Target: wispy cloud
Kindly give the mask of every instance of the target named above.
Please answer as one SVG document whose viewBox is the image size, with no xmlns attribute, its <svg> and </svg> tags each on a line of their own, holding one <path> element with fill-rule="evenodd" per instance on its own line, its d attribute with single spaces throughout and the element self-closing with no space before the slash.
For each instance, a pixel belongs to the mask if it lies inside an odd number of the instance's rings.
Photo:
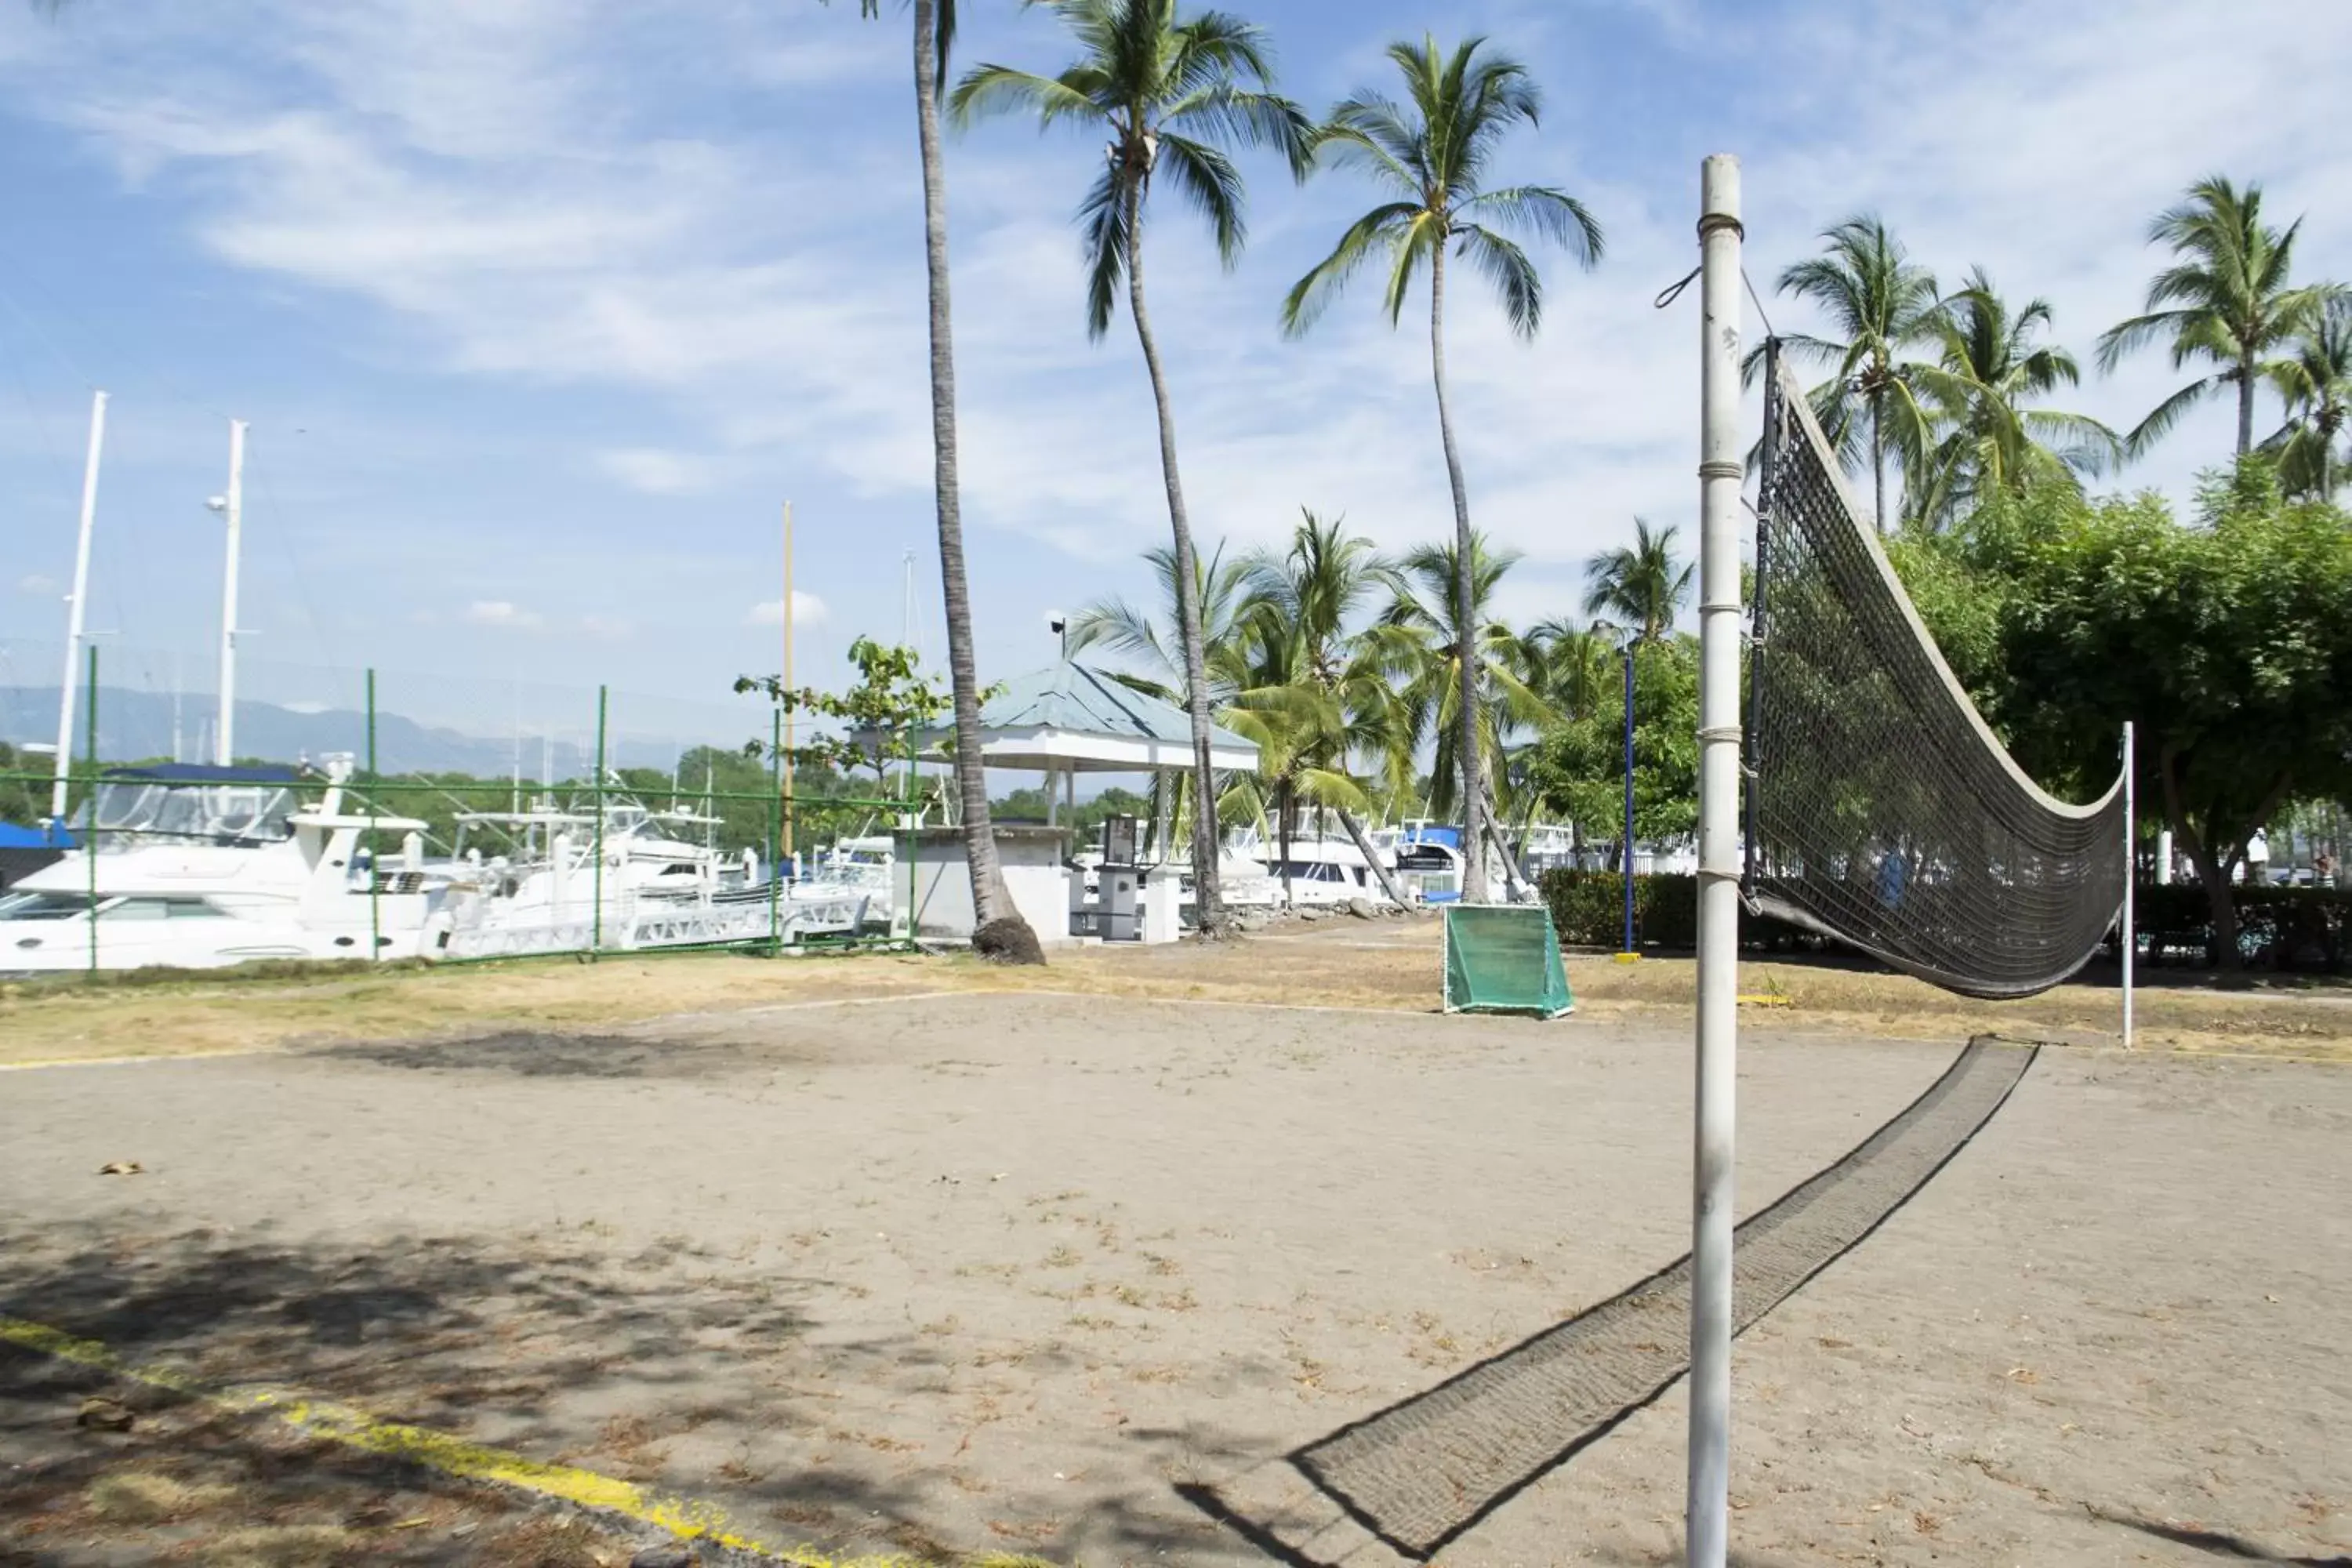
<svg viewBox="0 0 2352 1568">
<path fill-rule="evenodd" d="M 824 601 L 815 595 L 795 588 L 793 592 L 792 600 L 796 628 L 822 626 L 829 619 L 829 609 Z M 746 625 L 764 626 L 782 626 L 783 620 L 783 600 L 780 599 L 755 604 L 746 617 Z"/>
<path fill-rule="evenodd" d="M 62 592 L 62 585 L 56 580 L 41 574 L 32 574 L 22 576 L 18 581 L 17 588 L 20 593 L 29 595 L 52 595 Z"/>
<path fill-rule="evenodd" d="M 499 600 L 478 600 L 469 603 L 461 617 L 469 624 L 488 627 L 504 627 L 536 631 L 546 625 L 544 616 L 509 601 Z"/>
<path fill-rule="evenodd" d="M 604 472 L 635 489 L 651 495 L 676 496 L 708 490 L 713 480 L 713 464 L 708 458 L 686 453 L 652 448 L 623 448 L 597 454 L 596 464 Z"/>
</svg>

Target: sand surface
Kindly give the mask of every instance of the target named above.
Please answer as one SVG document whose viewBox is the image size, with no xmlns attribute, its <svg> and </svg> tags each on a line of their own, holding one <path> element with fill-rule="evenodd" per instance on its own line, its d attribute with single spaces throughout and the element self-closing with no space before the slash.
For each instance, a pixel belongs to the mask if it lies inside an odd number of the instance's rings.
<svg viewBox="0 0 2352 1568">
<path fill-rule="evenodd" d="M 1244 1495 L 1287 1455 L 1593 1306 L 1686 1248 L 1688 1037 L 1621 1018 L 1532 1022 L 996 994 L 704 1016 L 588 1036 L 529 1034 L 12 1073 L 0 1100 L 0 1308 L 218 1378 L 292 1382 L 402 1418 L 716 1500 L 762 1539 L 950 1556 L 993 1548 L 1090 1563 L 1263 1562 L 1263 1553 L 1188 1499 L 1188 1488 Z M 2047 1049 L 1981 1132 L 1878 1229 L 1761 1320 L 1738 1347 L 1734 1535 L 1748 1563 L 2209 1563 L 2217 1542 L 2320 1559 L 2352 1549 L 2343 1433 L 2350 1429 L 2352 1076 L 2325 1066 Z M 1473 1523 L 1440 1554 L 1444 1563 L 1669 1563 L 1680 1536 L 1680 1384 Z M 1751 1213 L 1838 1159 L 1937 1079 L 1959 1047 L 1749 1029 L 1741 1060 L 1741 1212 Z M 0 1347 L 0 1423 L 25 1443 L 55 1423 L 37 1358 Z M 51 1531 L 41 1563 L 106 1561 Z M 1381 1549 L 1333 1537 L 1334 1561 L 1382 1562 Z M 138 1177 L 96 1175 L 106 1160 L 140 1161 Z"/>
</svg>

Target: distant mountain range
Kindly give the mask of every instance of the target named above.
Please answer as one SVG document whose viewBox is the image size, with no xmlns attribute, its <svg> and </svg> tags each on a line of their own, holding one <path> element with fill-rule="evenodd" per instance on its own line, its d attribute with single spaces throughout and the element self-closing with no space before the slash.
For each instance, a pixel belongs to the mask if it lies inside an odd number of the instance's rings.
<svg viewBox="0 0 2352 1568">
<path fill-rule="evenodd" d="M 355 710 L 299 710 L 271 703 L 242 700 L 236 704 L 236 751 L 239 758 L 291 763 L 344 752 L 364 760 L 367 740 L 365 713 Z M 376 717 L 377 758 L 383 771 L 392 772 L 460 772 L 482 777 L 505 777 L 516 763 L 513 739 L 474 736 L 380 711 Z M 103 762 L 170 758 L 173 750 L 173 700 L 167 694 L 104 686 L 100 698 L 99 753 Z M 17 744 L 55 742 L 58 688 L 0 687 L 0 739 Z M 555 741 L 543 748 L 536 736 L 525 735 L 521 768 L 526 780 L 539 778 L 545 766 L 559 779 L 583 775 L 593 764 L 593 755 L 572 742 Z M 183 710 L 180 747 L 184 759 L 194 760 L 211 715 L 212 702 L 190 699 Z"/>
</svg>

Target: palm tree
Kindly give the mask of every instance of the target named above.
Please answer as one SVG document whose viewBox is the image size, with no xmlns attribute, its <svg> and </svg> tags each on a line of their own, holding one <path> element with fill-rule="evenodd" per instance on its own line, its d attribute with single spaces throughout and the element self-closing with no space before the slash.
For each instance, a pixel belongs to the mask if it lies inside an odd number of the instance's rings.
<svg viewBox="0 0 2352 1568">
<path fill-rule="evenodd" d="M 1494 764 L 1505 754 L 1505 731 L 1515 726 L 1538 726 L 1553 717 L 1550 705 L 1523 676 L 1528 663 L 1523 641 L 1506 623 L 1487 617 L 1486 607 L 1498 582 L 1520 558 L 1517 551 L 1492 549 L 1475 532 L 1466 574 L 1453 544 L 1426 544 L 1408 552 L 1399 567 L 1402 583 L 1373 632 L 1381 666 L 1396 681 L 1405 732 L 1433 742 L 1429 808 L 1442 816 L 1460 810 L 1465 826 L 1465 899 L 1473 849 L 1483 859 L 1484 848 L 1468 841 L 1474 834 L 1488 843 L 1498 837 L 1490 798 L 1479 798 L 1474 812 L 1469 790 L 1488 795 Z M 1472 585 L 1469 632 L 1457 618 L 1458 588 L 1466 574 Z M 1465 691 L 1478 706 L 1475 726 L 1460 722 Z M 1466 744 L 1478 752 L 1467 764 L 1461 752 Z M 1467 672 L 1461 662 L 1465 647 L 1472 651 Z"/>
<path fill-rule="evenodd" d="M 1128 687 L 1191 711 L 1194 689 L 1181 630 L 1182 595 L 1172 546 L 1157 546 L 1144 552 L 1163 600 L 1160 609 L 1139 608 L 1118 597 L 1098 601 L 1076 614 L 1069 622 L 1067 647 L 1072 655 L 1097 645 L 1128 656 L 1142 668 L 1109 673 Z M 1226 560 L 1221 546 L 1205 560 L 1194 557 L 1190 596 L 1202 628 L 1201 689 L 1212 711 L 1223 711 L 1251 680 L 1244 621 L 1247 601 L 1248 568 L 1244 563 Z M 1227 798 L 1201 789 L 1196 775 L 1171 787 L 1154 778 L 1155 818 L 1170 827 L 1200 821 L 1199 800 L 1211 799 L 1213 810 L 1222 809 Z"/>
<path fill-rule="evenodd" d="M 2126 437 L 2132 454 L 2142 454 L 2195 405 L 2233 384 L 2237 402 L 2236 456 L 2245 458 L 2253 445 L 2255 384 L 2273 372 L 2275 354 L 2310 327 L 2335 290 L 2331 286 L 2292 287 L 2289 279 L 2300 219 L 2281 232 L 2261 221 L 2262 186 L 2250 182 L 2242 191 L 2224 176 L 2213 175 L 2190 187 L 2184 201 L 2158 216 L 2149 229 L 2149 242 L 2168 245 L 2178 259 L 2149 282 L 2144 313 L 2116 325 L 2098 341 L 2100 369 L 2110 372 L 2126 353 L 2167 338 L 2175 369 L 2200 359 L 2221 367 L 2168 396 Z"/>
<path fill-rule="evenodd" d="M 1303 174 L 1311 132 L 1303 112 L 1274 92 L 1271 56 L 1263 29 L 1222 12 L 1207 11 L 1179 20 L 1175 0 L 1030 0 L 1056 13 L 1076 37 L 1081 58 L 1053 78 L 986 63 L 968 74 L 954 91 L 951 107 L 960 123 L 1019 107 L 1033 110 L 1045 127 L 1064 120 L 1109 134 L 1105 166 L 1080 205 L 1088 267 L 1087 328 L 1097 341 L 1108 329 L 1121 277 L 1154 395 L 1171 531 L 1200 809 L 1194 815 L 1193 847 L 1199 928 L 1213 934 L 1220 926 L 1211 730 L 1201 616 L 1192 595 L 1194 551 L 1179 469 L 1170 392 L 1146 308 L 1142 246 L 1143 223 L 1155 174 L 1209 220 L 1222 261 L 1232 268 L 1244 242 L 1243 176 L 1223 150 L 1235 145 L 1275 147 Z"/>
<path fill-rule="evenodd" d="M 956 24 L 955 0 L 912 0 L 914 69 L 925 222 L 935 493 L 955 729 L 955 764 L 963 839 L 973 891 L 976 948 L 992 957 L 1024 963 L 1044 963 L 1036 939 L 1011 899 L 1003 879 L 992 825 L 980 736 L 980 700 L 973 646 L 970 596 L 961 528 L 946 206 L 938 112 L 941 84 Z M 878 16 L 878 0 L 861 0 L 862 16 Z"/>
<path fill-rule="evenodd" d="M 2281 482 L 2287 493 L 2330 500 L 2341 482 L 2337 439 L 2352 423 L 2352 311 L 2328 310 L 2306 329 L 2293 355 L 2271 366 L 2271 378 L 2287 408 L 2288 419 L 2263 446 L 2278 453 Z"/>
<path fill-rule="evenodd" d="M 1938 288 L 1931 273 L 1908 260 L 1906 249 L 1876 215 L 1852 216 L 1822 232 L 1826 254 L 1791 265 L 1779 278 L 1776 290 L 1809 301 L 1827 314 L 1839 340 L 1791 333 L 1780 341 L 1796 356 L 1836 363 L 1836 376 L 1815 390 L 1811 399 L 1826 435 L 1850 466 L 1866 458 L 1873 476 L 1874 522 L 1880 533 L 1886 530 L 1885 459 L 1891 445 L 1897 452 L 1916 449 L 1922 418 L 1909 390 L 1899 358 L 1905 349 L 1927 342 L 1935 335 Z"/>
<path fill-rule="evenodd" d="M 1410 782 L 1414 738 L 1380 658 L 1378 640 L 1352 628 L 1374 595 L 1403 586 L 1393 569 L 1369 542 L 1306 510 L 1286 552 L 1258 551 L 1246 563 L 1248 598 L 1244 616 L 1249 640 L 1252 683 L 1235 696 L 1225 722 L 1260 744 L 1260 779 L 1274 799 L 1286 901 L 1289 895 L 1289 832 L 1296 802 L 1332 808 L 1392 901 L 1408 909 L 1406 898 L 1370 842 L 1359 816 L 1371 798 L 1350 764 L 1365 759 L 1392 792 Z"/>
<path fill-rule="evenodd" d="M 1442 445 L 1454 515 L 1454 559 L 1459 563 L 1449 622 L 1462 638 L 1454 657 L 1462 685 L 1454 704 L 1459 732 L 1450 749 L 1461 768 L 1467 836 L 1464 896 L 1475 900 L 1486 896 L 1480 820 L 1485 794 L 1474 637 L 1476 633 L 1474 538 L 1463 470 L 1450 415 L 1444 366 L 1444 316 L 1448 251 L 1467 259 L 1495 286 L 1514 331 L 1530 338 L 1541 323 L 1542 285 L 1534 262 L 1511 235 L 1559 244 L 1588 268 L 1600 260 L 1604 244 L 1601 227 L 1577 198 L 1541 184 L 1484 188 L 1495 150 L 1514 124 L 1537 124 L 1541 95 L 1524 65 L 1473 37 L 1447 55 L 1427 36 L 1422 43 L 1395 42 L 1385 51 L 1405 80 L 1409 106 L 1372 90 L 1362 90 L 1336 106 L 1317 142 L 1319 160 L 1368 172 L 1391 196 L 1348 228 L 1331 253 L 1295 285 L 1281 308 L 1286 333 L 1302 334 L 1366 260 L 1379 251 L 1390 260 L 1383 306 L 1394 327 L 1418 269 L 1429 268 L 1431 358 Z"/>
<path fill-rule="evenodd" d="M 2027 400 L 2080 383 L 2079 365 L 2066 349 L 2035 342 L 2054 320 L 2053 306 L 2039 297 L 2013 311 L 1980 267 L 1970 273 L 1964 288 L 1944 301 L 1936 321 L 1941 345 L 1938 363 L 1908 366 L 1909 384 L 1926 407 L 1932 447 L 1906 458 L 1918 471 L 1919 482 L 1906 496 L 1906 512 L 1932 526 L 1948 521 L 1970 500 L 2045 481 L 2071 483 L 2101 474 L 2124 458 L 2124 443 L 2109 426 L 2088 416 L 2025 406 Z"/>
<path fill-rule="evenodd" d="M 1635 518 L 1635 542 L 1597 553 L 1587 562 L 1585 571 L 1587 588 L 1582 605 L 1585 613 L 1627 629 L 1641 642 L 1656 642 L 1671 630 L 1675 618 L 1691 593 L 1694 568 L 1690 563 L 1677 559 L 1674 548 L 1678 528 L 1670 524 L 1654 531 L 1645 520 Z"/>
</svg>

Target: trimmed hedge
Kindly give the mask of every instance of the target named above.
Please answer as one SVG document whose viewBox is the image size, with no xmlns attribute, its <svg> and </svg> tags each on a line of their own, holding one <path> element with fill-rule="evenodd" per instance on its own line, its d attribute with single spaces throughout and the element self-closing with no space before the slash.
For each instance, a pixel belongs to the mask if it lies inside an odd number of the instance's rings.
<svg viewBox="0 0 2352 1568">
<path fill-rule="evenodd" d="M 2307 973 L 2352 972 L 2352 893 L 2331 888 L 2248 886 L 2235 889 L 2242 952 L 2249 966 Z M 1537 882 L 1563 945 L 1616 950 L 1622 940 L 1622 878 L 1618 872 L 1555 868 L 1541 873 Z M 2213 942 L 2209 903 L 2202 887 L 2193 882 L 2138 888 L 2136 914 L 2145 962 L 2154 963 L 2210 963 Z M 1696 878 L 1687 875 L 1637 875 L 1634 879 L 1636 944 L 1685 950 L 1696 946 Z M 1753 915 L 1742 908 L 1740 922 L 1741 945 L 1775 951 L 1839 951 L 1839 945 L 1780 920 Z"/>
<path fill-rule="evenodd" d="M 1623 881 L 1620 872 L 1552 868 L 1540 874 L 1537 883 L 1563 945 L 1618 949 L 1623 933 Z M 1636 944 L 1674 949 L 1696 948 L 1697 878 L 1685 874 L 1637 875 L 1634 879 Z M 1740 921 L 1741 943 L 1787 951 L 1827 951 L 1835 947 L 1818 936 L 1775 919 L 1754 915 L 1742 908 Z"/>
</svg>

